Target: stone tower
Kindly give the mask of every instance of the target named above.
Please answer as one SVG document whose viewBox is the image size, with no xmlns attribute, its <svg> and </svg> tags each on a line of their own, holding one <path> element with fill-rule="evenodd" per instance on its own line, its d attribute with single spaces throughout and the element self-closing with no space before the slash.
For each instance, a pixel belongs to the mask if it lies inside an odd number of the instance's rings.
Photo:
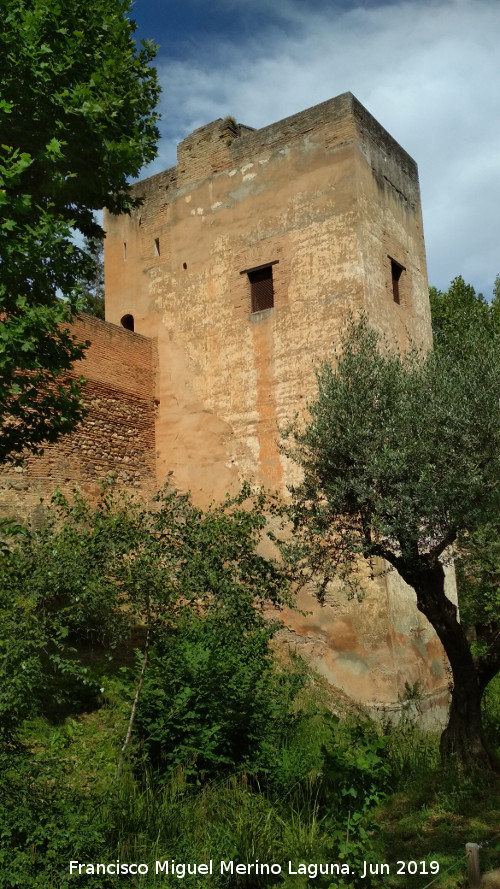
<svg viewBox="0 0 500 889">
<path fill-rule="evenodd" d="M 178 146 L 178 165 L 137 184 L 133 191 L 145 200 L 130 216 L 105 216 L 106 241 L 105 262 L 106 320 L 157 340 L 159 363 L 157 390 L 159 405 L 156 440 L 158 481 L 171 471 L 177 484 L 202 501 L 221 496 L 244 475 L 276 488 L 286 486 L 292 470 L 281 459 L 276 444 L 279 424 L 301 410 L 315 391 L 315 369 L 330 356 L 349 312 L 365 311 L 372 324 L 404 345 L 408 338 L 425 347 L 432 343 L 417 165 L 349 92 L 258 131 L 237 124 L 229 117 L 197 129 Z"/>
</svg>

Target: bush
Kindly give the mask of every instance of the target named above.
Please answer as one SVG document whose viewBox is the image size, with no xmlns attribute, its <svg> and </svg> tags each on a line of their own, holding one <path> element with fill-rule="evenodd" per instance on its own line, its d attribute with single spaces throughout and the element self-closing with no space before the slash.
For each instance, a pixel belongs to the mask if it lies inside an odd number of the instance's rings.
<svg viewBox="0 0 500 889">
<path fill-rule="evenodd" d="M 279 742 L 293 716 L 288 713 L 292 686 L 296 691 L 301 681 L 300 676 L 277 671 L 272 661 L 269 644 L 275 628 L 256 613 L 247 613 L 245 625 L 227 611 L 213 606 L 206 614 L 184 616 L 170 633 L 166 633 L 154 645 L 141 695 L 136 723 L 150 762 L 167 773 L 182 764 L 186 771 L 204 779 L 245 771 L 254 773 L 265 766 L 266 749 Z"/>
<path fill-rule="evenodd" d="M 118 643 L 128 635 L 134 614 L 135 591 L 126 588 L 129 573 L 127 558 L 146 536 L 145 516 L 130 503 L 117 504 L 105 493 L 95 510 L 78 497 L 70 504 L 60 497 L 55 498 L 55 511 L 47 513 L 45 525 L 40 529 L 27 529 L 14 546 L 0 554 L 0 654 L 1 660 L 0 731 L 5 736 L 12 736 L 25 718 L 40 713 L 58 719 L 69 713 L 96 706 L 101 682 L 91 674 L 87 664 L 89 650 L 97 650 L 111 656 Z M 129 609 L 123 607 L 128 598 Z"/>
<path fill-rule="evenodd" d="M 106 801 L 89 793 L 83 794 L 72 788 L 61 787 L 50 770 L 28 758 L 24 752 L 0 754 L 0 889 L 25 886 L 40 889 L 56 886 L 61 889 L 70 885 L 68 864 L 70 860 L 92 861 L 99 860 L 106 840 L 106 823 L 103 816 Z M 106 889 L 112 885 L 99 878 L 85 883 L 90 889 Z"/>
<path fill-rule="evenodd" d="M 88 670 L 89 652 L 98 652 L 109 661 L 135 624 L 159 641 L 184 612 L 189 627 L 189 613 L 217 607 L 223 625 L 233 623 L 233 641 L 238 626 L 241 640 L 248 631 L 254 646 L 271 632 L 257 608 L 266 598 L 278 603 L 287 593 L 288 579 L 276 563 L 255 553 L 266 523 L 264 496 L 252 498 L 247 487 L 238 496 L 204 512 L 193 506 L 188 497 L 169 490 L 158 495 L 158 507 L 148 512 L 127 497 L 114 497 L 112 489 L 105 488 L 95 508 L 77 495 L 70 504 L 61 496 L 54 497 L 54 509 L 41 529 L 29 529 L 11 549 L 4 546 L 0 556 L 0 658 L 1 662 L 0 731 L 11 737 L 26 717 L 42 713 L 57 718 L 96 705 L 99 683 Z"/>
</svg>

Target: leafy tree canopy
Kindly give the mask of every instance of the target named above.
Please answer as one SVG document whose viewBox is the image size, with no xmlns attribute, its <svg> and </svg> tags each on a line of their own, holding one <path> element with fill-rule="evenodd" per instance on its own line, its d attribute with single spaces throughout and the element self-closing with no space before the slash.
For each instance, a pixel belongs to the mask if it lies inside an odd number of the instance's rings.
<svg viewBox="0 0 500 889">
<path fill-rule="evenodd" d="M 458 531 L 455 562 L 461 619 L 466 626 L 477 628 L 480 643 L 485 639 L 490 643 L 499 629 L 498 621 L 500 613 L 500 512 L 495 516 L 485 517 L 485 522 L 474 529 L 464 527 Z M 465 348 L 483 349 L 487 343 L 495 342 L 500 334 L 500 276 L 496 277 L 493 300 L 489 303 L 460 277 L 453 280 L 447 292 L 442 292 L 430 287 L 430 295 L 434 341 L 434 349 L 450 359 L 462 355 Z"/>
<path fill-rule="evenodd" d="M 466 347 L 472 349 L 480 347 L 478 340 L 492 336 L 500 323 L 500 275 L 496 279 L 493 290 L 494 296 L 491 304 L 470 285 L 465 283 L 460 275 L 452 281 L 448 290 L 443 292 L 433 287 L 429 288 L 432 321 L 434 349 L 444 353 L 460 355 Z"/>
<path fill-rule="evenodd" d="M 85 249 L 89 258 L 90 266 L 86 271 L 85 277 L 81 280 L 82 292 L 81 311 L 103 320 L 105 316 L 104 289 L 104 244 L 102 239 L 91 239 L 85 238 Z"/>
<path fill-rule="evenodd" d="M 2 319 L 0 335 L 0 408 L 2 440 L 0 460 L 71 430 L 81 415 L 77 386 L 66 379 L 73 362 L 83 355 L 85 344 L 76 343 L 65 327 L 78 305 L 79 282 L 91 273 L 92 261 L 88 253 L 74 245 L 72 234 L 75 229 L 91 240 L 103 236 L 93 212 L 106 205 L 113 213 L 127 212 L 134 203 L 127 184 L 128 177 L 137 176 L 142 165 L 153 159 L 158 135 L 154 110 L 159 92 L 154 69 L 150 67 L 155 48 L 147 43 L 137 50 L 133 36 L 135 25 L 129 20 L 130 0 L 106 0 L 82 4 L 75 0 L 6 0 L 2 8 L 0 97 L 0 311 Z"/>
<path fill-rule="evenodd" d="M 450 724 L 443 740 L 443 751 L 456 750 L 466 759 L 471 753 L 487 760 L 481 726 L 480 701 L 482 691 L 500 666 L 500 638 L 485 655 L 474 662 L 455 608 L 444 593 L 443 555 L 462 530 L 472 533 L 500 512 L 499 471 L 499 444 L 500 337 L 493 334 L 478 343 L 475 331 L 463 331 L 463 348 L 445 352 L 438 349 L 424 356 L 412 351 L 400 357 L 363 322 L 352 324 L 341 346 L 336 367 L 326 364 L 318 375 L 318 397 L 309 405 L 310 421 L 305 429 L 295 431 L 295 444 L 288 450 L 304 469 L 304 482 L 295 492 L 295 521 L 303 549 L 323 573 L 324 583 L 347 561 L 354 561 L 357 554 L 385 559 L 416 592 L 418 607 L 432 623 L 447 652 L 455 678 Z"/>
<path fill-rule="evenodd" d="M 17 532 L 17 541 L 0 553 L 0 737 L 12 738 L 25 717 L 40 714 L 53 716 L 77 710 L 99 691 L 87 670 L 88 650 L 105 653 L 110 663 L 133 627 L 142 627 L 149 640 L 152 660 L 159 663 L 154 651 L 166 648 L 179 637 L 178 625 L 191 621 L 194 650 L 203 642 L 207 657 L 215 638 L 209 629 L 214 621 L 238 653 L 234 662 L 251 658 L 254 645 L 260 653 L 260 668 L 265 674 L 269 655 L 268 642 L 275 629 L 261 614 L 264 601 L 278 603 L 289 600 L 288 579 L 278 564 L 258 554 L 257 548 L 266 525 L 266 501 L 263 496 L 251 497 L 247 486 L 237 496 L 203 512 L 192 504 L 188 497 L 169 490 L 160 495 L 155 509 L 148 512 L 130 499 L 113 496 L 112 488 L 105 491 L 95 508 L 76 495 L 72 504 L 56 495 L 57 510 L 48 515 L 44 527 Z M 218 687 L 223 698 L 216 663 L 204 670 L 207 696 Z M 195 615 L 199 616 L 199 630 L 192 623 Z M 251 698 L 255 691 L 248 687 L 245 693 Z M 219 718 L 212 708 L 209 719 Z M 201 625 L 206 617 L 208 631 Z"/>
</svg>

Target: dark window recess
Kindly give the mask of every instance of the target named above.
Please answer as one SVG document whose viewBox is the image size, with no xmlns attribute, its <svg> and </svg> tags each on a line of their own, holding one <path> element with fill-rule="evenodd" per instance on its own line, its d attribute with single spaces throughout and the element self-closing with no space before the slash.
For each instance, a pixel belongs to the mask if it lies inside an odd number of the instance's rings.
<svg viewBox="0 0 500 889">
<path fill-rule="evenodd" d="M 154 255 L 158 257 L 159 255 L 160 257 L 160 243 L 159 238 L 155 238 L 154 241 Z"/>
<path fill-rule="evenodd" d="M 134 317 L 130 314 L 125 314 L 121 319 L 120 323 L 122 327 L 130 331 L 134 332 Z"/>
<path fill-rule="evenodd" d="M 127 246 L 126 242 L 123 242 L 123 259 L 126 260 L 127 258 Z"/>
<path fill-rule="evenodd" d="M 400 281 L 402 273 L 405 271 L 405 268 L 396 262 L 395 260 L 391 259 L 391 269 L 392 289 L 394 302 L 401 305 Z"/>
<path fill-rule="evenodd" d="M 251 290 L 251 312 L 257 312 L 274 307 L 274 299 L 272 266 L 270 265 L 255 270 L 247 272 Z"/>
</svg>

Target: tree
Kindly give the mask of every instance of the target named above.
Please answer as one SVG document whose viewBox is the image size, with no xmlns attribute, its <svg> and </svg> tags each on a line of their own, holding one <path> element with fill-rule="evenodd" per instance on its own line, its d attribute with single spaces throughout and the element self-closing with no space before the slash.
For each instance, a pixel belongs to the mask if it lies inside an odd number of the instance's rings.
<svg viewBox="0 0 500 889">
<path fill-rule="evenodd" d="M 404 357 L 396 353 L 363 322 L 352 324 L 342 344 L 336 369 L 326 364 L 318 375 L 318 398 L 309 406 L 310 420 L 305 428 L 296 430 L 287 450 L 303 467 L 304 481 L 294 492 L 294 518 L 299 540 L 296 558 L 307 553 L 314 569 L 321 570 L 323 586 L 345 563 L 352 565 L 357 557 L 381 557 L 415 590 L 418 608 L 430 621 L 443 645 L 453 672 L 453 689 L 449 722 L 440 741 L 443 756 L 455 752 L 463 762 L 479 760 L 490 765 L 494 763 L 486 745 L 481 720 L 481 696 L 500 666 L 500 635 L 481 656 L 473 657 L 455 605 L 445 596 L 443 561 L 461 532 L 473 533 L 500 512 L 499 471 L 499 433 L 500 337 L 493 335 L 479 344 L 464 331 L 464 348 L 451 354 L 437 350 L 424 356 L 410 350 Z"/>
<path fill-rule="evenodd" d="M 473 530 L 461 529 L 458 534 L 455 550 L 455 565 L 459 598 L 461 623 L 468 628 L 472 628 L 477 635 L 479 650 L 492 642 L 499 630 L 498 621 L 500 614 L 500 515 L 498 514 Z M 493 289 L 493 301 L 489 303 L 459 276 L 453 280 L 445 293 L 430 287 L 430 296 L 434 343 L 434 349 L 453 361 L 463 353 L 464 348 L 482 349 L 486 340 L 500 336 L 500 276 L 496 277 Z"/>
<path fill-rule="evenodd" d="M 67 378 L 73 362 L 83 356 L 85 344 L 77 343 L 66 327 L 78 305 L 79 283 L 92 273 L 92 258 L 73 243 L 74 230 L 91 240 L 104 237 L 93 213 L 105 205 L 113 213 L 127 212 L 137 202 L 131 197 L 127 178 L 137 176 L 142 165 L 153 159 L 158 135 L 154 110 L 159 92 L 154 69 L 150 67 L 155 48 L 147 43 L 137 50 L 133 36 L 135 25 L 128 17 L 131 0 L 105 0 L 83 4 L 75 0 L 6 0 L 2 8 L 0 96 L 0 204 L 2 215 L 0 222 L 0 403 L 2 442 L 0 460 L 27 447 L 33 450 L 72 428 L 81 416 L 77 383 Z"/>
<path fill-rule="evenodd" d="M 105 315 L 104 292 L 104 244 L 102 239 L 90 239 L 86 238 L 84 246 L 90 260 L 90 268 L 87 270 L 85 278 L 80 282 L 82 287 L 82 294 L 81 311 L 104 321 Z"/>
<path fill-rule="evenodd" d="M 476 294 L 475 289 L 470 285 L 465 283 L 462 277 L 458 276 L 451 283 L 448 291 L 443 292 L 433 287 L 428 288 L 431 310 L 434 349 L 443 354 L 460 358 L 465 348 L 473 350 L 480 347 L 479 340 L 494 335 L 500 322 L 498 311 L 500 307 L 500 276 L 495 280 L 493 300 L 490 305 L 481 293 Z"/>
<path fill-rule="evenodd" d="M 500 275 L 497 275 L 494 283 L 493 290 L 493 299 L 491 305 L 491 309 L 493 317 L 498 325 L 500 322 Z"/>
</svg>

